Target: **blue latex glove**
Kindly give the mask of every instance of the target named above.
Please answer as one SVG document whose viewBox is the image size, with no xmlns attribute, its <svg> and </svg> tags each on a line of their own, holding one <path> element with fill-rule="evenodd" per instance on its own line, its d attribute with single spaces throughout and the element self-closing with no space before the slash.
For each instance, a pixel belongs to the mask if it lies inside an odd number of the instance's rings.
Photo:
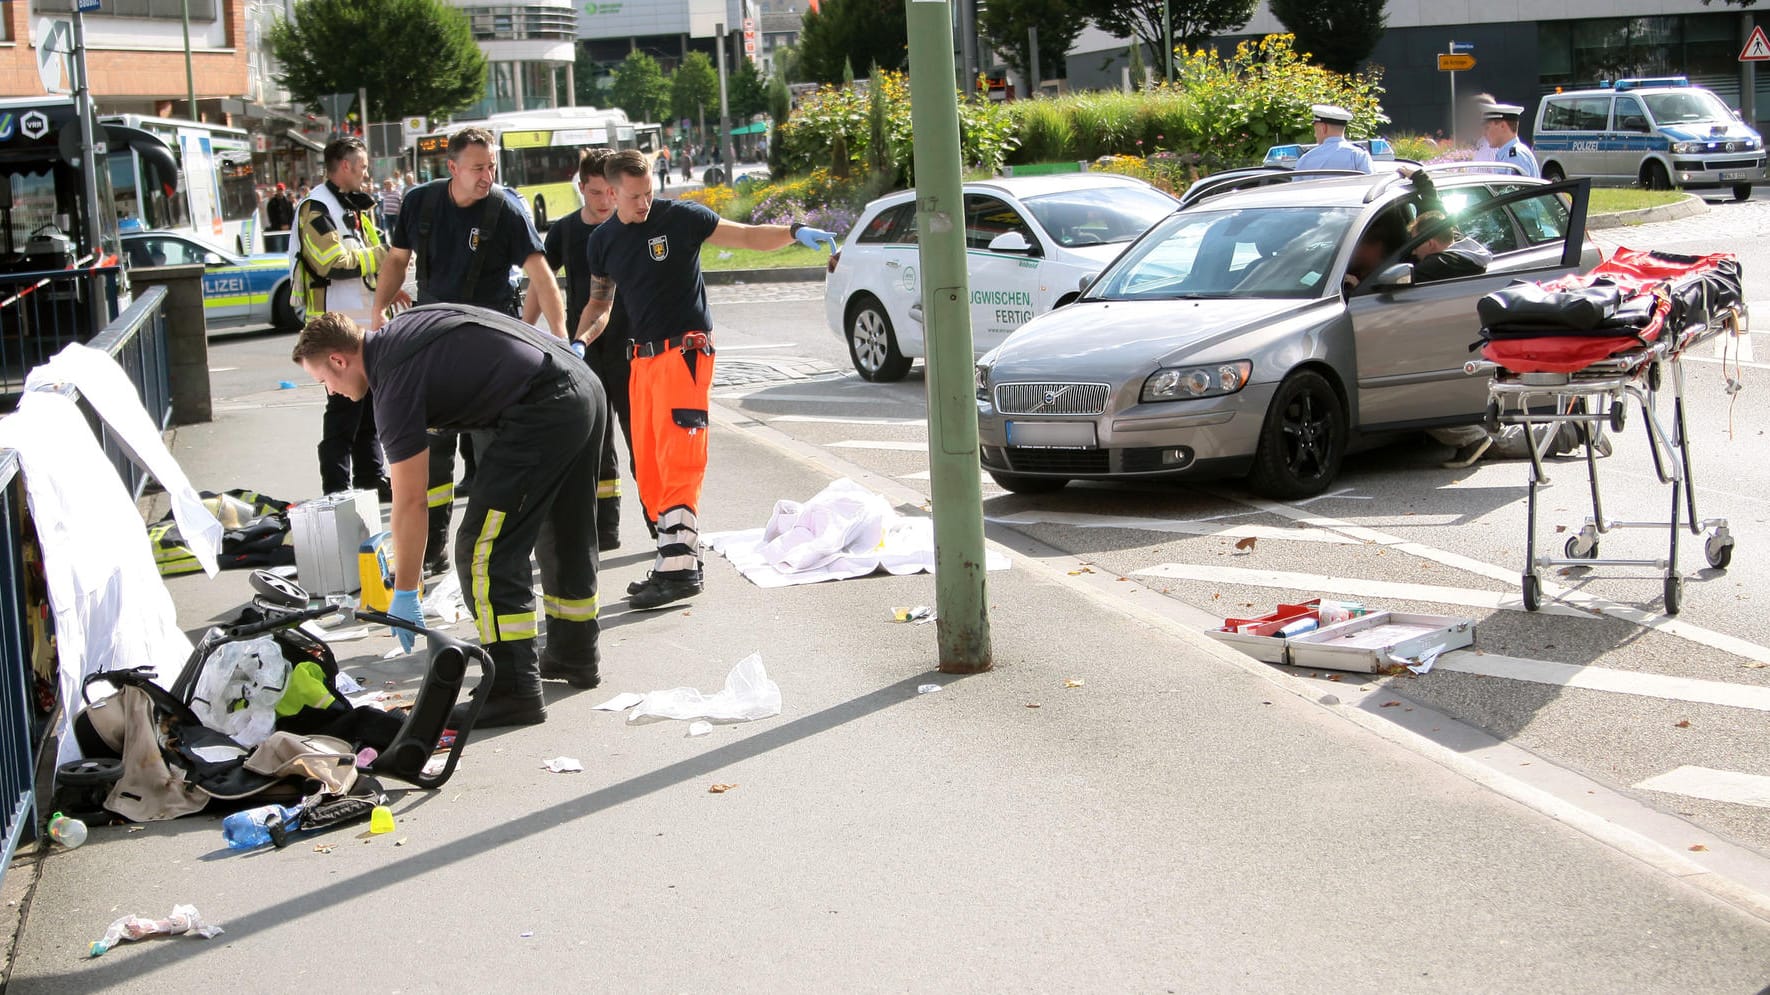
<svg viewBox="0 0 1770 995">
<path fill-rule="evenodd" d="M 395 590 L 387 615 L 417 624 L 423 624 L 418 590 Z M 394 628 L 394 632 L 404 652 L 410 653 L 415 645 L 416 634 L 404 629 Z"/>
<path fill-rule="evenodd" d="M 808 248 L 816 249 L 826 242 L 831 252 L 835 252 L 838 241 L 836 234 L 832 232 L 807 226 L 802 226 L 796 231 L 795 238 L 800 244 Z"/>
<path fill-rule="evenodd" d="M 586 345 L 580 340 L 575 339 L 571 342 L 570 346 L 575 355 L 581 359 L 585 358 L 586 352 Z"/>
</svg>

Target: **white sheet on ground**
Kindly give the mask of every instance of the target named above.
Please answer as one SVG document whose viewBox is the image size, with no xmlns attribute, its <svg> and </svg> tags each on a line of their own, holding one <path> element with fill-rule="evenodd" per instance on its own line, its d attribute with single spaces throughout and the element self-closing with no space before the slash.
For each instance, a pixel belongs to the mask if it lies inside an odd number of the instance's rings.
<svg viewBox="0 0 1770 995">
<path fill-rule="evenodd" d="M 844 477 L 833 482 L 809 501 L 778 500 L 766 528 L 703 535 L 703 543 L 728 560 L 758 587 L 773 588 L 866 576 L 882 568 L 895 576 L 935 570 L 935 547 L 932 519 L 900 516 L 885 498 Z M 1008 569 L 1010 560 L 993 549 L 985 554 L 987 570 Z"/>
<path fill-rule="evenodd" d="M 139 511 L 72 400 L 54 391 L 25 391 L 15 412 L 0 420 L 0 447 L 16 450 L 21 461 L 30 510 L 43 552 L 44 569 L 56 626 L 62 701 L 71 704 L 61 714 L 59 762 L 79 758 L 71 727 L 84 677 L 94 671 L 148 666 L 156 669 L 156 682 L 169 687 L 193 648 L 177 624 L 173 602 L 158 572 Z"/>
<path fill-rule="evenodd" d="M 218 570 L 216 557 L 222 542 L 223 526 L 203 503 L 181 467 L 166 447 L 160 430 L 154 423 L 122 368 L 105 352 L 77 343 L 68 345 L 46 363 L 34 368 L 26 378 L 26 390 L 60 383 L 73 384 L 122 443 L 133 461 L 159 481 L 167 494 L 182 537 L 208 576 L 214 577 Z"/>
</svg>

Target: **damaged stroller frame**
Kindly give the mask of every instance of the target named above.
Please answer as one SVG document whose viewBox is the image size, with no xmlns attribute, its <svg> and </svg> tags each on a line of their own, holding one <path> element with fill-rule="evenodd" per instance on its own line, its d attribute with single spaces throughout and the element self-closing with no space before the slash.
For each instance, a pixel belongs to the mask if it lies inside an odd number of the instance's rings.
<svg viewBox="0 0 1770 995">
<path fill-rule="evenodd" d="M 1536 612 L 1543 602 L 1543 569 L 1557 567 L 1637 567 L 1663 571 L 1664 612 L 1675 616 L 1681 609 L 1684 582 L 1677 565 L 1681 530 L 1701 538 L 1709 566 L 1726 569 L 1735 543 L 1725 519 L 1700 519 L 1694 496 L 1682 357 L 1688 349 L 1723 334 L 1744 335 L 1748 318 L 1742 295 L 1739 264 L 1731 253 L 1695 257 L 1620 248 L 1610 259 L 1588 273 L 1541 284 L 1519 283 L 1483 298 L 1477 305 L 1482 325 L 1482 358 L 1464 365 L 1468 375 L 1492 375 L 1485 425 L 1490 432 L 1521 425 L 1530 440 L 1525 565 L 1521 587 L 1525 609 Z M 1595 446 L 1605 425 L 1619 434 L 1627 423 L 1630 398 L 1639 408 L 1657 478 L 1671 491 L 1669 520 L 1622 522 L 1604 514 Z M 1542 458 L 1563 426 L 1576 428 L 1584 449 L 1593 512 L 1557 555 L 1538 555 L 1539 489 L 1550 480 Z M 1599 558 L 1600 537 L 1619 530 L 1665 530 L 1669 547 L 1663 559 Z M 1670 418 L 1661 420 L 1660 395 L 1670 390 Z"/>
</svg>

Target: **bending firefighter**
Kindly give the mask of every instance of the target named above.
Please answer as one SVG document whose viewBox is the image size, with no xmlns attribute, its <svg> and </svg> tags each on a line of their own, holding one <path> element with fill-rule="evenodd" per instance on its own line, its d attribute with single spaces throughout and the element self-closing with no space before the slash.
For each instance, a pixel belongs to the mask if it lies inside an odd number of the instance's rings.
<svg viewBox="0 0 1770 995">
<path fill-rule="evenodd" d="M 655 524 L 658 548 L 653 568 L 646 578 L 629 586 L 629 605 L 638 609 L 654 608 L 698 594 L 703 586 L 698 510 L 708 451 L 708 410 L 714 363 L 711 317 L 699 263 L 701 245 L 776 251 L 796 241 L 808 247 L 835 246 L 835 234 L 803 225 L 744 225 L 725 220 L 701 204 L 654 198 L 654 176 L 643 153 L 625 149 L 606 158 L 605 178 L 616 190 L 616 215 L 592 232 L 587 247 L 590 294 L 577 322 L 574 338 L 593 344 L 606 330 L 617 286 L 629 324 L 627 352 L 631 360 L 629 390 L 635 475 L 644 512 Z"/>
<path fill-rule="evenodd" d="M 367 150 L 361 140 L 350 136 L 328 143 L 323 154 L 326 179 L 296 207 L 297 237 L 291 240 L 292 292 L 306 315 L 337 311 L 366 327 L 373 323 L 378 273 L 388 250 L 385 239 L 375 222 L 375 200 L 365 191 L 369 178 Z M 376 490 L 383 501 L 391 499 L 369 399 L 358 401 L 336 394 L 328 396 L 318 452 L 323 493 L 335 493 L 351 487 Z M 389 301 L 397 305 L 411 304 L 410 297 L 396 287 Z"/>
<path fill-rule="evenodd" d="M 481 433 L 481 475 L 467 502 L 454 552 L 456 574 L 496 671 L 478 722 L 482 727 L 544 722 L 541 677 L 561 678 L 582 689 L 599 684 L 599 634 L 594 502 L 597 463 L 606 429 L 606 399 L 596 378 L 562 341 L 506 315 L 471 306 L 442 304 L 411 308 L 368 337 L 349 317 L 331 312 L 312 319 L 298 338 L 292 357 L 330 392 L 359 399 L 373 392 L 375 417 L 391 466 L 395 594 L 390 614 L 418 622 L 421 563 L 427 528 L 428 427 Z M 532 587 L 530 554 L 539 561 L 546 613 L 546 659 L 540 660 L 535 647 L 542 632 Z M 414 636 L 396 632 L 408 651 Z"/>
</svg>

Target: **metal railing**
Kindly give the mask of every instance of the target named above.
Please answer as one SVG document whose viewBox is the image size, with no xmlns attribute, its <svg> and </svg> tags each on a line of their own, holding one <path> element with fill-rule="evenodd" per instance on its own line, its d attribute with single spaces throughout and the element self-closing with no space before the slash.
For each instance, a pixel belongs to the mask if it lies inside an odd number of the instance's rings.
<svg viewBox="0 0 1770 995">
<path fill-rule="evenodd" d="M 120 267 L 112 266 L 0 274 L 0 394 L 7 408 L 15 404 L 27 373 L 71 342 L 88 343 L 105 330 L 106 322 L 117 313 Z"/>
<path fill-rule="evenodd" d="M 29 576 L 25 559 L 25 535 L 30 528 L 20 462 L 15 451 L 0 449 L 0 877 L 27 830 L 34 830 L 37 811 L 34 769 L 50 715 L 40 715 L 35 705 L 36 681 L 32 660 L 33 640 L 27 617 Z M 152 420 L 163 430 L 171 417 L 167 324 L 164 308 L 167 290 L 153 286 L 87 344 L 114 357 L 136 387 Z M 147 477 L 130 459 L 123 445 L 86 404 L 80 404 L 106 454 L 133 495 L 139 498 Z M 65 385 L 54 388 L 78 402 L 81 396 L 74 387 Z"/>
</svg>

